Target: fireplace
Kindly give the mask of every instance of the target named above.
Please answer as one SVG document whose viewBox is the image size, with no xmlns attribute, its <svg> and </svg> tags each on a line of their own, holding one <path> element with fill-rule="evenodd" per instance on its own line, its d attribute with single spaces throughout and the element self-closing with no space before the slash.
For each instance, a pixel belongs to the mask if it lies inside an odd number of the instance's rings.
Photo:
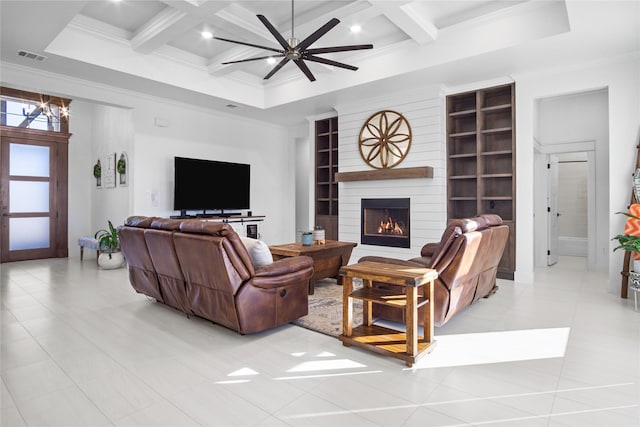
<svg viewBox="0 0 640 427">
<path fill-rule="evenodd" d="M 381 198 L 379 199 L 361 199 L 361 244 L 406 248 L 410 248 L 410 198 Z"/>
</svg>

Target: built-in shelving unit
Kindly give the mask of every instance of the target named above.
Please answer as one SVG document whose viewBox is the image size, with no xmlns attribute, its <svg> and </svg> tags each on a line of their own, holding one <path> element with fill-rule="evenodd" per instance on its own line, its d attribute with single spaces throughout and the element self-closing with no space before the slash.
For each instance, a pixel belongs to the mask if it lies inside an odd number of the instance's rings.
<svg viewBox="0 0 640 427">
<path fill-rule="evenodd" d="M 447 96 L 447 210 L 449 219 L 473 217 L 482 214 L 498 214 L 510 228 L 509 240 L 498 269 L 498 277 L 512 279 L 515 268 L 515 104 L 515 84 L 510 84 Z"/>
<path fill-rule="evenodd" d="M 331 240 L 338 240 L 338 185 L 335 178 L 338 171 L 338 117 L 333 117 L 328 119 L 316 120 L 315 126 L 315 226 L 322 226 L 325 230 L 325 238 Z"/>
</svg>

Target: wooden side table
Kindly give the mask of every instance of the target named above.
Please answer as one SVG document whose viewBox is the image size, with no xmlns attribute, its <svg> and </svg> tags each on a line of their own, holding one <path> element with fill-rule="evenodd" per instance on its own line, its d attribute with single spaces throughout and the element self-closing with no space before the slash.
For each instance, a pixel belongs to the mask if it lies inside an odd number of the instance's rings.
<svg viewBox="0 0 640 427">
<path fill-rule="evenodd" d="M 343 333 L 339 338 L 345 346 L 353 345 L 373 351 L 380 354 L 404 360 L 407 366 L 411 367 L 420 357 L 432 351 L 435 347 L 433 319 L 433 307 L 432 300 L 434 281 L 437 277 L 437 273 L 434 269 L 409 267 L 400 265 L 366 261 L 343 267 L 340 271 L 343 281 Z M 382 304 L 406 308 L 406 333 L 372 324 L 372 303 Z M 363 325 L 353 328 L 353 299 L 363 299 Z M 405 294 L 395 294 L 372 288 L 373 281 L 404 286 Z M 418 308 L 425 306 L 424 315 L 424 331 L 422 337 L 418 338 Z M 353 291 L 353 277 L 362 278 L 363 288 Z M 424 292 L 421 296 L 418 288 L 423 288 Z"/>
<path fill-rule="evenodd" d="M 323 278 L 338 277 L 340 268 L 348 263 L 353 249 L 358 243 L 337 241 L 333 240 L 326 240 L 325 244 L 314 244 L 309 246 L 305 246 L 300 243 L 294 243 L 279 245 L 274 245 L 269 247 L 275 261 L 276 260 L 288 257 L 301 256 L 308 256 L 312 258 L 314 263 L 314 275 L 311 280 L 309 286 L 309 294 L 313 295 L 315 282 Z"/>
</svg>

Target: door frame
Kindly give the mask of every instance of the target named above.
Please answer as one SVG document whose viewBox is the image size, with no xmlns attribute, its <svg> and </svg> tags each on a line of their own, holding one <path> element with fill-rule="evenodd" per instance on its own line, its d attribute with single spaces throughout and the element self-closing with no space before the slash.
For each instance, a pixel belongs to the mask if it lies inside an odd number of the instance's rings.
<svg viewBox="0 0 640 427">
<path fill-rule="evenodd" d="M 30 259 L 54 257 L 68 257 L 68 145 L 70 137 L 70 133 L 54 132 L 5 126 L 0 126 L 0 164 L 3 170 L 0 174 L 0 262 L 20 261 Z M 50 205 L 50 211 L 52 222 L 50 241 L 51 245 L 47 250 L 37 249 L 14 251 L 9 251 L 9 220 L 12 216 L 9 211 L 8 201 L 9 197 L 9 181 L 8 162 L 9 146 L 10 142 L 18 142 L 31 143 L 35 145 L 47 145 L 51 147 L 50 157 L 52 165 L 51 185 L 53 186 L 53 195 Z"/>
<path fill-rule="evenodd" d="M 547 158 L 548 171 L 547 194 L 547 266 L 555 265 L 558 261 L 558 242 L 559 238 L 558 233 L 558 195 L 559 189 L 558 166 L 558 156 L 554 154 L 548 154 Z"/>
<path fill-rule="evenodd" d="M 586 152 L 588 163 L 587 207 L 588 227 L 588 247 L 587 264 L 589 268 L 596 265 L 596 242 L 597 238 L 595 225 L 596 211 L 596 187 L 595 183 L 596 175 L 596 140 L 591 140 L 546 144 L 535 143 L 535 182 L 541 185 L 535 189 L 534 235 L 536 235 L 534 256 L 535 266 L 547 266 L 547 251 L 549 246 L 548 237 L 548 220 L 546 211 L 548 194 L 548 178 L 546 162 L 547 156 L 551 154 L 556 154 L 578 152 Z"/>
</svg>

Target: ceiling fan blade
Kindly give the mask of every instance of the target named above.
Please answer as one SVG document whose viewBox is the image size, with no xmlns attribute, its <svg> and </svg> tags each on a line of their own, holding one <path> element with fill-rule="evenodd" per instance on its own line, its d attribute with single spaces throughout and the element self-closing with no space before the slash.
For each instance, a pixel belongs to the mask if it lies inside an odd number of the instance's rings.
<svg viewBox="0 0 640 427">
<path fill-rule="evenodd" d="M 250 43 L 232 40 L 219 37 L 214 37 L 214 39 L 237 44 L 249 46 L 272 51 L 280 53 L 283 53 L 283 51 L 279 49 L 263 46 Z"/>
<path fill-rule="evenodd" d="M 337 18 L 333 18 L 325 24 L 309 36 L 299 43 L 297 47 L 300 51 L 304 50 L 311 45 L 340 22 Z"/>
<path fill-rule="evenodd" d="M 370 49 L 374 48 L 372 44 L 365 44 L 363 45 L 358 45 L 340 46 L 319 48 L 307 49 L 306 52 L 310 54 L 318 54 L 338 52 L 358 50 Z"/>
<path fill-rule="evenodd" d="M 275 38 L 282 47 L 282 48 L 286 50 L 290 49 L 288 42 L 284 38 L 268 20 L 265 16 L 259 14 L 257 17 Z"/>
<path fill-rule="evenodd" d="M 262 79 L 266 80 L 271 77 L 287 63 L 291 60 L 285 56 L 267 75 Z"/>
<path fill-rule="evenodd" d="M 298 67 L 306 76 L 312 82 L 316 80 L 314 76 L 306 65 L 303 60 L 299 59 L 294 60 L 294 61 Z"/>
<path fill-rule="evenodd" d="M 324 64 L 342 68 L 354 71 L 358 70 L 358 67 L 357 67 L 339 62 L 324 58 L 311 55 L 305 55 L 303 59 L 310 61 Z"/>
<path fill-rule="evenodd" d="M 258 57 L 232 61 L 223 62 L 222 64 L 224 65 L 229 64 L 246 62 L 271 58 L 281 57 L 285 55 L 281 53 L 282 54 L 276 55 L 271 55 Z"/>
</svg>

